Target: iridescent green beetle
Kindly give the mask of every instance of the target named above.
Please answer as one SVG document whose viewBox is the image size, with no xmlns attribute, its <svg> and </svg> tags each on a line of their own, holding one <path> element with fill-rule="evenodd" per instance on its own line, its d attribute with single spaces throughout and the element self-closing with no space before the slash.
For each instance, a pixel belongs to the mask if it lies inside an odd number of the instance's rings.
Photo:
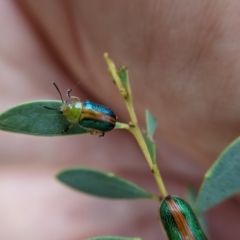
<svg viewBox="0 0 240 240">
<path fill-rule="evenodd" d="M 189 204 L 180 198 L 175 196 L 166 196 L 163 200 L 160 206 L 159 212 L 161 221 L 169 240 L 207 240 L 207 239 L 194 213 Z"/>
<path fill-rule="evenodd" d="M 72 126 L 78 123 L 80 127 L 86 130 L 92 134 L 96 134 L 101 133 L 100 137 L 104 136 L 105 132 L 110 131 L 115 127 L 117 117 L 111 109 L 105 106 L 100 105 L 87 100 L 82 102 L 81 102 L 79 98 L 74 96 L 70 96 L 71 89 L 67 90 L 67 95 L 71 101 L 64 101 L 61 93 L 56 83 L 53 83 L 60 95 L 62 102 L 62 104 L 60 108 L 60 112 L 64 115 L 71 124 L 63 131 L 63 133 L 67 132 Z"/>
</svg>

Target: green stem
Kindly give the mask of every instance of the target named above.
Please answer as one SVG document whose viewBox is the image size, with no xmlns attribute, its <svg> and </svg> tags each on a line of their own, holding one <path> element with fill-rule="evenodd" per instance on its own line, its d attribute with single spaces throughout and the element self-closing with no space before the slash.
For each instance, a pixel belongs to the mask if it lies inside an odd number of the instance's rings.
<svg viewBox="0 0 240 240">
<path fill-rule="evenodd" d="M 124 87 L 117 73 L 117 70 L 112 60 L 109 58 L 107 52 L 106 54 L 105 52 L 104 57 L 108 65 L 110 74 L 111 74 L 118 89 L 125 102 L 128 111 L 130 116 L 131 121 L 132 122 L 128 124 L 128 128 L 125 123 L 120 123 L 117 127 L 117 128 L 126 129 L 130 131 L 134 136 L 140 147 L 142 151 L 151 170 L 158 187 L 160 192 L 164 198 L 168 195 L 168 194 L 158 168 L 156 161 L 153 162 L 147 146 L 142 134 L 142 133 L 138 125 L 136 114 L 133 105 L 130 86 L 129 89 L 124 88 Z"/>
</svg>

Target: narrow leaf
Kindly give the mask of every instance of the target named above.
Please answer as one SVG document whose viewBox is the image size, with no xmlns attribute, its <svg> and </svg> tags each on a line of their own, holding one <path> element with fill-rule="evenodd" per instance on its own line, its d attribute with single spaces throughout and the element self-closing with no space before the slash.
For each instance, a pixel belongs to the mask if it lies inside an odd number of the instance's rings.
<svg viewBox="0 0 240 240">
<path fill-rule="evenodd" d="M 88 239 L 86 240 L 141 240 L 141 238 L 135 237 L 131 238 L 125 237 L 109 236 L 104 236 L 100 237 L 96 237 Z"/>
<path fill-rule="evenodd" d="M 60 101 L 44 100 L 46 101 L 34 101 L 21 104 L 9 109 L 1 114 L 0 115 L 0 129 L 6 131 L 25 134 L 44 136 L 61 136 L 65 135 L 86 133 L 86 130 L 80 128 L 77 124 L 73 127 L 66 133 L 62 134 L 62 131 L 67 128 L 70 124 L 67 120 L 58 110 L 60 109 L 61 103 Z M 45 106 L 50 108 L 57 109 L 55 110 L 50 110 L 45 108 Z"/>
<path fill-rule="evenodd" d="M 205 175 L 205 178 L 200 189 L 195 206 L 195 211 L 200 212 L 205 211 L 215 205 L 223 201 L 236 193 L 240 190 L 240 183 L 239 179 L 240 173 L 240 138 L 238 138 L 230 144 L 222 153 L 218 158 L 211 168 L 209 169 Z"/>
<path fill-rule="evenodd" d="M 126 67 L 123 67 L 117 71 L 117 73 L 124 87 L 127 91 L 128 95 L 131 95 L 131 91 L 130 84 L 129 80 L 128 71 Z"/>
<path fill-rule="evenodd" d="M 124 87 L 125 87 L 127 86 L 129 81 L 128 76 L 128 72 L 126 68 L 127 67 L 123 67 L 117 71 L 117 73 L 120 78 L 122 83 L 123 83 Z"/>
<path fill-rule="evenodd" d="M 153 137 L 155 131 L 157 126 L 157 119 L 153 116 L 149 110 L 146 110 L 146 122 L 147 132 L 150 137 Z"/>
<path fill-rule="evenodd" d="M 66 169 L 59 173 L 58 173 L 57 177 L 60 181 L 73 188 L 79 191 L 83 192 L 100 197 L 116 199 L 125 199 L 148 198 L 155 198 L 155 196 L 141 188 L 130 182 L 118 177 L 112 173 L 107 173 L 92 169 L 86 168 L 72 168 L 70 169 Z"/>
<path fill-rule="evenodd" d="M 152 162 L 155 163 L 156 163 L 156 146 L 154 140 L 147 135 L 148 134 L 142 133 L 143 136 L 149 152 L 151 157 Z"/>
</svg>

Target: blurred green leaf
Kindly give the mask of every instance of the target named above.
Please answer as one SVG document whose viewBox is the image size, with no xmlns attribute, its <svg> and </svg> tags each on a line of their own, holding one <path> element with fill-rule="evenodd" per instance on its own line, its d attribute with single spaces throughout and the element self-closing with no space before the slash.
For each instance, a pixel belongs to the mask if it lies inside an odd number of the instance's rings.
<svg viewBox="0 0 240 240">
<path fill-rule="evenodd" d="M 156 147 L 155 142 L 153 138 L 154 133 L 156 129 L 157 123 L 157 121 L 150 112 L 151 111 L 146 110 L 145 114 L 146 120 L 147 133 L 143 133 L 143 136 L 145 141 L 148 148 L 149 154 L 150 152 L 151 158 L 153 163 L 156 163 Z"/>
<path fill-rule="evenodd" d="M 153 116 L 149 110 L 146 110 L 146 114 L 145 112 L 146 118 L 146 122 L 147 132 L 150 137 L 153 137 L 155 131 L 157 126 L 157 119 Z"/>
<path fill-rule="evenodd" d="M 125 199 L 148 198 L 153 198 L 154 196 L 150 193 L 130 182 L 118 177 L 112 173 L 107 173 L 92 169 L 86 168 L 69 168 L 71 169 L 66 169 L 61 172 L 57 174 L 57 178 L 62 182 L 71 187 L 79 191 L 83 192 L 100 197 L 116 199 Z"/>
<path fill-rule="evenodd" d="M 128 96 L 131 96 L 131 89 L 129 80 L 128 71 L 126 67 L 123 67 L 117 71 L 117 73 L 123 85 L 127 92 Z"/>
<path fill-rule="evenodd" d="M 155 143 L 152 138 L 151 138 L 146 134 L 142 133 L 143 136 L 147 146 L 149 152 L 151 157 L 152 162 L 155 163 L 156 163 L 156 147 Z"/>
<path fill-rule="evenodd" d="M 73 127 L 66 133 L 62 134 L 62 131 L 70 125 L 65 116 L 64 116 L 58 111 L 62 103 L 59 101 L 46 100 L 44 101 L 34 101 L 21 104 L 9 109 L 6 111 L 0 114 L 0 129 L 6 131 L 25 134 L 44 136 L 63 136 L 67 135 L 76 134 L 87 133 L 87 131 L 81 128 L 77 124 Z M 57 110 L 51 110 L 44 108 L 44 106 L 56 109 Z"/>
<path fill-rule="evenodd" d="M 121 237 L 113 236 L 104 236 L 100 237 L 96 237 L 88 239 L 86 240 L 141 240 L 141 238 L 134 237 L 132 238 Z"/>
<path fill-rule="evenodd" d="M 223 201 L 236 193 L 240 190 L 240 183 L 239 179 L 240 173 L 240 138 L 238 138 L 230 144 L 221 154 L 210 169 L 207 171 L 196 201 L 195 208 L 196 212 L 202 212 Z"/>
<path fill-rule="evenodd" d="M 121 81 L 125 88 L 128 88 L 129 84 L 129 82 L 128 71 L 126 67 L 123 67 L 117 71 L 118 76 L 120 77 Z"/>
</svg>

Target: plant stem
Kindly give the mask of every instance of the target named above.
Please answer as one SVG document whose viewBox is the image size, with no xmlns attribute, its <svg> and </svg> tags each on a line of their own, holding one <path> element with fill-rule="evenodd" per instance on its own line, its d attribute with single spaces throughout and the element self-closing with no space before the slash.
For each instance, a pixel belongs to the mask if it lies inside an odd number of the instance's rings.
<svg viewBox="0 0 240 240">
<path fill-rule="evenodd" d="M 117 75 L 117 70 L 112 60 L 109 58 L 107 52 L 106 54 L 105 52 L 104 57 L 108 65 L 110 74 L 111 74 L 116 85 L 119 91 L 125 102 L 128 111 L 130 116 L 131 121 L 128 125 L 128 128 L 125 123 L 120 123 L 118 127 L 116 128 L 126 129 L 130 131 L 134 136 L 138 143 L 142 151 L 151 170 L 158 187 L 159 190 L 162 196 L 162 197 L 166 197 L 168 194 L 158 168 L 156 161 L 153 161 L 150 154 L 147 146 L 141 131 L 138 125 L 138 121 L 136 115 L 133 105 L 132 96 L 129 82 L 126 88 L 123 84 L 118 74 Z"/>
</svg>

